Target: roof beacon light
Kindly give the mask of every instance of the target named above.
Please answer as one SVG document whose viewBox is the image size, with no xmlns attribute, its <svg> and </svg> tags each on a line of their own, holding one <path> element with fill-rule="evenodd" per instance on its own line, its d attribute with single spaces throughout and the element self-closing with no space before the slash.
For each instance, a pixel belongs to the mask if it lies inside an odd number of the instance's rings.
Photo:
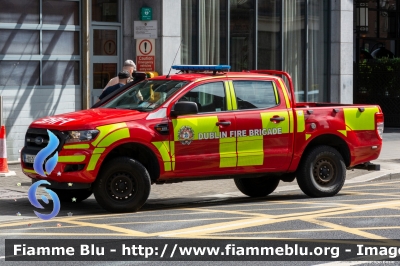
<svg viewBox="0 0 400 266">
<path fill-rule="evenodd" d="M 173 64 L 172 69 L 176 70 L 185 71 L 213 71 L 214 73 L 218 71 L 226 71 L 230 70 L 231 67 L 228 65 L 174 65 Z"/>
</svg>

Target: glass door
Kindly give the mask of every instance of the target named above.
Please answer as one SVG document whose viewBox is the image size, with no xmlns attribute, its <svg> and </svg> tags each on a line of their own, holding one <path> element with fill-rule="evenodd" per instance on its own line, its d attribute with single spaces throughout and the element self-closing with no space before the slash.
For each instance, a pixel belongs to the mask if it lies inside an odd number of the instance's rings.
<svg viewBox="0 0 400 266">
<path fill-rule="evenodd" d="M 91 90 L 91 106 L 95 103 L 110 79 L 116 76 L 121 66 L 119 65 L 121 52 L 119 40 L 120 40 L 120 27 L 116 26 L 93 26 L 91 36 L 91 64 L 92 82 L 93 86 Z"/>
</svg>

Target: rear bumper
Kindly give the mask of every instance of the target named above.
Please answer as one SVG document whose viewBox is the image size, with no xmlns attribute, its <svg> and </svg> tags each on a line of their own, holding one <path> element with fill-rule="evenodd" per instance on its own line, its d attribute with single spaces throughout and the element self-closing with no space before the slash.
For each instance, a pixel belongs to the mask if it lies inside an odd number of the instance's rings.
<svg viewBox="0 0 400 266">
<path fill-rule="evenodd" d="M 371 145 L 358 147 L 354 148 L 354 149 L 351 155 L 351 162 L 350 167 L 353 167 L 357 165 L 367 163 L 371 161 L 376 160 L 379 156 L 382 148 L 382 144 L 377 144 L 379 145 Z"/>
</svg>

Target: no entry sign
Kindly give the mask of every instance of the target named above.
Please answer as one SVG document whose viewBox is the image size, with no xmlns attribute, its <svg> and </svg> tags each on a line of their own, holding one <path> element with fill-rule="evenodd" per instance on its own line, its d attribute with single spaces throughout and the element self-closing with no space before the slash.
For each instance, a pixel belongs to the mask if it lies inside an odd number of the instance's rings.
<svg viewBox="0 0 400 266">
<path fill-rule="evenodd" d="M 137 68 L 138 71 L 155 71 L 155 44 L 154 39 L 137 39 L 136 42 L 136 52 L 137 56 L 136 60 Z"/>
</svg>

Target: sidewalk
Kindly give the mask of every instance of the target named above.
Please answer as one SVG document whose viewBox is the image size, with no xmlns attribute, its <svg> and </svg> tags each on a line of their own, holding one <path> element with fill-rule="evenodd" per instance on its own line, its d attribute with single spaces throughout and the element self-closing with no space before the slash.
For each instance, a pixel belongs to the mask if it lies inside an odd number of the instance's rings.
<svg viewBox="0 0 400 266">
<path fill-rule="evenodd" d="M 212 196 L 216 197 L 237 196 L 244 196 L 238 191 L 232 179 L 226 179 L 222 180 L 200 181 L 194 181 L 171 184 L 157 185 L 152 185 L 151 192 L 149 199 L 162 199 L 166 200 L 175 198 L 187 197 Z M 383 148 L 379 159 L 372 162 L 381 165 L 381 171 L 369 171 L 356 169 L 347 171 L 346 184 L 357 182 L 366 182 L 373 179 L 386 177 L 393 178 L 400 177 L 400 129 L 387 128 L 384 133 Z M 0 199 L 9 199 L 26 198 L 28 190 L 31 184 L 31 180 L 22 173 L 21 168 L 19 164 L 9 164 L 9 171 L 16 171 L 16 176 L 0 177 Z M 276 192 L 299 189 L 296 182 L 289 183 L 281 182 Z"/>
</svg>

